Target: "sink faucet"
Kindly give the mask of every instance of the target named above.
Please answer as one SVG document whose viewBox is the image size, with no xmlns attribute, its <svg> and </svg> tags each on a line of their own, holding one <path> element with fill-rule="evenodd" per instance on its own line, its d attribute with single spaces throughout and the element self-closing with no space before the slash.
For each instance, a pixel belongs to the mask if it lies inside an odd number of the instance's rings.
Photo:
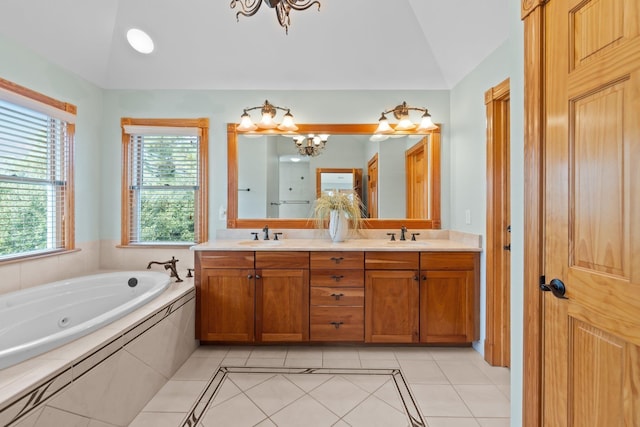
<svg viewBox="0 0 640 427">
<path fill-rule="evenodd" d="M 179 260 L 175 259 L 176 258 L 172 256 L 171 260 L 165 262 L 161 262 L 153 261 L 149 262 L 147 269 L 151 269 L 152 264 L 156 264 L 164 266 L 165 270 L 170 270 L 170 277 L 174 277 L 176 278 L 176 282 L 181 282 L 183 281 L 179 276 L 177 271 L 176 264 Z"/>
<path fill-rule="evenodd" d="M 265 225 L 265 226 L 262 231 L 265 233 L 264 236 L 264 240 L 269 240 L 269 230 L 268 225 Z"/>
<path fill-rule="evenodd" d="M 406 239 L 405 234 L 407 231 L 407 229 L 405 225 L 401 226 L 401 232 L 400 239 L 401 241 L 405 241 Z"/>
</svg>

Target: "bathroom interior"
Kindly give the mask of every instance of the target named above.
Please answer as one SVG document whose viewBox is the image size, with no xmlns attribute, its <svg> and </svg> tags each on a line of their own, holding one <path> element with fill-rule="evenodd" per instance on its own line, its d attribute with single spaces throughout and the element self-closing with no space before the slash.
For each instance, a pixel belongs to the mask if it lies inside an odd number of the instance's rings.
<svg viewBox="0 0 640 427">
<path fill-rule="evenodd" d="M 75 10 L 65 15 L 44 0 L 10 1 L 0 19 L 0 78 L 76 106 L 74 169 L 74 250 L 42 256 L 0 260 L 0 295 L 62 280 L 106 272 L 151 270 L 166 275 L 170 282 L 163 295 L 92 334 L 0 371 L 0 426 L 107 426 L 324 425 L 409 425 L 482 427 L 520 425 L 522 406 L 522 369 L 523 139 L 523 33 L 519 2 L 492 0 L 480 10 L 465 4 L 464 11 L 454 5 L 432 9 L 418 0 L 382 5 L 360 28 L 352 22 L 371 13 L 365 0 L 340 5 L 323 0 L 321 10 L 291 11 L 291 25 L 286 34 L 269 8 L 237 22 L 227 3 L 216 5 L 191 0 L 180 6 L 162 3 L 163 12 L 148 13 L 149 0 L 98 6 L 70 0 L 66 6 Z M 266 224 L 272 242 L 276 232 L 283 246 L 265 248 L 277 252 L 289 244 L 296 250 L 313 254 L 328 251 L 329 234 L 308 224 L 317 190 L 313 171 L 320 169 L 362 169 L 362 200 L 369 203 L 367 163 L 375 151 L 381 155 L 377 218 L 345 241 L 345 251 L 373 252 L 395 232 L 422 240 L 452 240 L 475 246 L 477 257 L 474 329 L 461 345 L 381 344 L 309 342 L 309 337 L 291 341 L 229 343 L 227 339 L 202 339 L 199 285 L 207 253 L 252 253 L 258 258 L 264 247 L 229 247 L 239 242 L 264 241 Z M 206 119 L 208 136 L 205 237 L 189 245 L 134 245 L 122 241 L 123 119 Z M 289 109 L 299 126 L 359 124 L 374 130 L 381 112 L 403 102 L 427 108 L 439 131 L 439 209 L 426 219 L 406 215 L 404 152 L 419 139 L 391 138 L 377 142 L 364 135 L 331 133 L 321 154 L 304 158 L 305 167 L 281 160 L 275 185 L 265 178 L 276 168 L 265 162 L 270 147 L 294 147 L 291 137 L 268 134 L 257 137 L 234 131 L 245 109 L 262 105 L 264 100 Z M 510 87 L 511 293 L 509 368 L 485 362 L 486 317 L 487 139 L 485 92 L 508 79 Z M 173 60 L 161 63 L 130 48 L 123 34 L 134 25 L 151 27 L 158 56 L 173 54 Z M 164 37 L 158 28 L 177 21 L 178 31 L 209 40 L 188 53 L 208 57 L 203 60 L 183 57 L 170 32 Z M 325 15 L 337 26 L 336 39 L 347 46 L 332 58 L 331 43 L 318 36 L 326 31 Z M 70 30 L 85 31 L 80 36 L 46 39 L 52 28 L 51 15 Z M 486 32 L 484 50 L 468 51 L 473 29 Z M 378 39 L 390 39 L 382 62 L 374 48 Z M 66 43 L 72 53 L 55 55 L 55 42 Z M 437 31 L 443 47 L 430 45 L 426 35 Z M 429 69 L 433 57 L 451 68 Z M 268 48 L 260 49 L 261 37 L 274 39 Z M 307 369 L 317 370 L 312 380 L 298 372 Z M 300 53 L 300 58 L 280 51 L 281 46 Z M 379 372 L 378 377 L 359 376 L 366 370 Z M 203 27 L 217 27 L 215 40 Z M 90 54 L 81 43 L 97 43 Z M 250 54 L 240 53 L 244 44 L 253 46 Z M 331 406 L 332 395 L 341 398 L 338 407 Z M 103 27 L 91 32 L 101 14 Z M 197 68 L 192 74 L 182 74 L 182 67 Z M 438 23 L 438 12 L 449 19 Z M 157 66 L 168 69 L 154 74 Z"/>
</svg>

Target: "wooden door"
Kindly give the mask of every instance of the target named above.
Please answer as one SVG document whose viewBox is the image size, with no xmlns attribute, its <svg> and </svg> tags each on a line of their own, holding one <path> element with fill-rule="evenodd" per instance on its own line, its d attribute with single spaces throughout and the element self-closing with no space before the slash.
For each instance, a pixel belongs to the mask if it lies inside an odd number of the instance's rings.
<svg viewBox="0 0 640 427">
<path fill-rule="evenodd" d="M 403 270 L 368 270 L 365 274 L 365 342 L 380 343 L 405 343 L 418 342 L 419 314 L 418 310 L 419 300 L 419 285 L 417 271 Z"/>
<path fill-rule="evenodd" d="M 407 198 L 406 218 L 429 218 L 428 193 L 428 170 L 427 172 L 428 163 L 427 138 L 425 137 L 405 152 L 405 158 Z"/>
<path fill-rule="evenodd" d="M 486 267 L 486 335 L 484 350 L 485 361 L 495 366 L 510 366 L 510 285 L 511 264 L 510 175 L 510 80 L 506 80 L 485 92 L 485 100 L 487 120 L 487 194 Z"/>
<path fill-rule="evenodd" d="M 309 271 L 302 269 L 264 269 L 257 270 L 256 287 L 256 341 L 273 342 L 307 341 L 309 337 Z"/>
<path fill-rule="evenodd" d="M 367 194 L 367 208 L 368 218 L 378 218 L 378 155 L 377 153 L 369 160 L 368 164 L 367 175 L 368 175 Z"/>
<path fill-rule="evenodd" d="M 254 338 L 254 271 L 250 269 L 203 269 L 200 281 L 200 333 L 197 338 L 204 341 L 226 341 L 251 342 Z"/>
<path fill-rule="evenodd" d="M 640 426 L 640 28 L 640 2 L 636 0 L 550 0 L 544 7 L 546 60 L 544 97 L 546 101 L 544 216 L 544 272 L 547 288 L 561 289 L 558 279 L 566 286 L 565 300 L 547 291 L 543 295 L 542 421 L 544 426 Z"/>
</svg>

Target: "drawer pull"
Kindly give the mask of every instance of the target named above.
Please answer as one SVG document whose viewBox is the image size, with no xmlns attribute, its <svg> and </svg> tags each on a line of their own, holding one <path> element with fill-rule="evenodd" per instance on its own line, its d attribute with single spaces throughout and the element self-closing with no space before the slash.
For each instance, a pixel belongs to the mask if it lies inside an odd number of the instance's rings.
<svg viewBox="0 0 640 427">
<path fill-rule="evenodd" d="M 338 329 L 341 327 L 339 326 L 343 324 L 343 322 L 341 321 L 335 321 L 331 322 L 328 323 L 332 324 L 336 329 Z"/>
<path fill-rule="evenodd" d="M 338 282 L 343 278 L 345 277 L 342 275 L 332 275 L 331 278 L 335 280 L 337 282 Z"/>
<path fill-rule="evenodd" d="M 335 294 L 337 293 L 332 293 L 330 296 L 334 297 L 336 301 L 340 300 L 341 297 L 345 295 L 343 293 Z"/>
<path fill-rule="evenodd" d="M 339 263 L 345 258 L 341 257 L 332 257 L 329 259 L 333 261 L 337 264 L 341 264 Z"/>
</svg>

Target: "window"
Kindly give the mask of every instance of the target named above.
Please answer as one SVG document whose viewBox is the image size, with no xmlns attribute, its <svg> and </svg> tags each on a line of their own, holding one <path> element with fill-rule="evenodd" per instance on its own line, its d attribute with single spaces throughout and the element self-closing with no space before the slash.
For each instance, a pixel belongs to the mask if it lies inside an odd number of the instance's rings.
<svg viewBox="0 0 640 427">
<path fill-rule="evenodd" d="M 122 245 L 190 245 L 206 240 L 208 233 L 207 189 L 208 119 L 141 119 L 123 118 L 121 122 L 123 134 L 123 161 L 122 220 Z"/>
<path fill-rule="evenodd" d="M 73 145 L 75 126 L 76 107 L 51 98 L 0 78 L 0 261 L 74 249 Z"/>
</svg>

